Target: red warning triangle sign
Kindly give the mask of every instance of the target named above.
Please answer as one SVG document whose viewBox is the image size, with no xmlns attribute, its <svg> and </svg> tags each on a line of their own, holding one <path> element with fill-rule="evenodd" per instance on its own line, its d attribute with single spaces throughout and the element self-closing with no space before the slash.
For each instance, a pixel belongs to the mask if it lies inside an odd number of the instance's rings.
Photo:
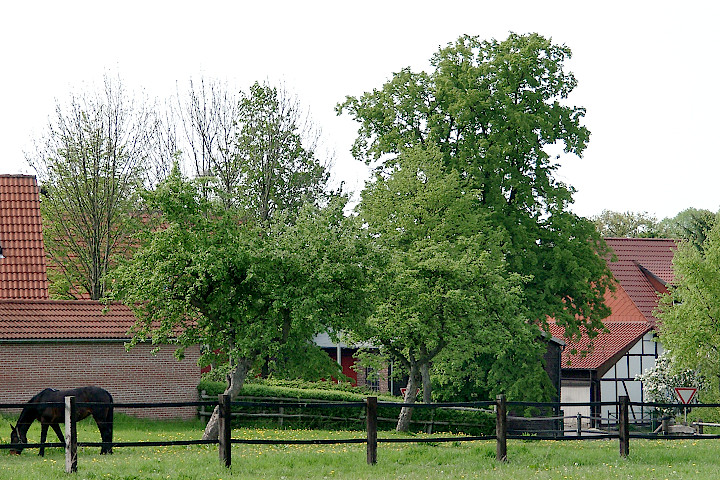
<svg viewBox="0 0 720 480">
<path fill-rule="evenodd" d="M 697 388 L 689 387 L 674 387 L 675 392 L 681 403 L 686 404 L 690 404 L 697 392 Z"/>
</svg>

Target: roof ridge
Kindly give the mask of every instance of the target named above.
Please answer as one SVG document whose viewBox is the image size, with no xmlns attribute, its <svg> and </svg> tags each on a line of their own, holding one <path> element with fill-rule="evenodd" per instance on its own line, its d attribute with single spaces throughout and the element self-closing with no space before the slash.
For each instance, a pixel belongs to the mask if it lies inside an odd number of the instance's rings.
<svg viewBox="0 0 720 480">
<path fill-rule="evenodd" d="M 603 237 L 604 240 L 621 241 L 625 241 L 646 242 L 644 241 L 653 242 L 673 242 L 677 243 L 681 240 L 679 239 L 667 237 L 647 237 L 649 238 L 641 237 Z"/>
<path fill-rule="evenodd" d="M 53 304 L 76 305 L 95 305 L 118 306 L 125 306 L 125 304 L 118 302 L 113 302 L 107 303 L 97 300 L 83 299 L 79 300 L 69 299 L 40 299 L 32 298 L 18 299 L 16 298 L 12 299 L 0 298 L 0 304 Z"/>
<path fill-rule="evenodd" d="M 603 320 L 603 324 L 605 325 L 610 324 L 614 325 L 617 324 L 639 324 L 648 323 L 646 324 L 651 325 L 650 321 L 646 319 L 645 321 L 622 320 Z M 600 331 L 599 333 L 605 333 L 601 331 Z"/>
</svg>

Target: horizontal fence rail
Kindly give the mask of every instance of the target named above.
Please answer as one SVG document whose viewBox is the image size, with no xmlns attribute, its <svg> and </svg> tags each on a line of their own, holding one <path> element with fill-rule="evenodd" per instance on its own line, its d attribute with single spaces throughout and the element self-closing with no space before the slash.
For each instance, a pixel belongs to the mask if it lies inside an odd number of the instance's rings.
<svg viewBox="0 0 720 480">
<path fill-rule="evenodd" d="M 277 421 L 278 426 L 283 427 L 286 420 L 299 420 L 336 421 L 362 423 L 366 421 L 365 408 L 365 402 L 350 402 L 319 400 L 315 399 L 292 400 L 285 397 L 249 397 L 241 396 L 231 403 L 233 407 L 265 408 L 273 411 L 252 412 L 244 411 L 232 411 L 231 415 L 235 418 L 256 419 L 269 419 Z M 378 408 L 407 406 L 422 409 L 433 409 L 441 408 L 446 410 L 482 412 L 494 415 L 494 411 L 486 408 L 494 405 L 494 401 L 421 404 L 417 403 L 385 402 L 378 401 Z M 423 425 L 430 434 L 435 427 L 480 428 L 480 424 L 459 421 L 438 419 L 434 417 L 427 419 L 412 418 L 410 425 Z M 308 409 L 358 408 L 358 416 L 340 416 L 325 414 L 321 412 L 307 413 L 289 413 L 290 410 L 299 408 Z M 397 423 L 397 418 L 378 415 L 377 420 L 384 423 Z M 201 418 L 207 419 L 212 415 L 212 411 L 201 408 L 198 414 Z M 211 399 L 203 389 L 201 393 L 201 399 Z M 213 402 L 214 407 L 218 402 Z"/>
<path fill-rule="evenodd" d="M 204 400 L 192 402 L 163 402 L 157 403 L 141 402 L 108 404 L 89 402 L 75 402 L 74 397 L 67 397 L 65 402 L 41 403 L 33 406 L 64 409 L 66 413 L 66 443 L 55 442 L 12 444 L 0 444 L 0 450 L 60 447 L 66 449 L 66 472 L 77 471 L 77 447 L 105 447 L 107 443 L 78 441 L 76 437 L 74 409 L 100 405 L 128 409 L 173 408 L 194 407 L 200 409 L 200 415 L 210 415 L 205 409 L 220 409 L 220 437 L 216 440 L 187 440 L 112 442 L 111 447 L 154 447 L 167 446 L 218 445 L 220 461 L 227 466 L 231 465 L 231 445 L 302 445 L 367 444 L 367 463 L 377 463 L 377 445 L 381 443 L 434 443 L 495 440 L 497 444 L 497 461 L 507 461 L 507 439 L 536 440 L 577 440 L 618 439 L 621 457 L 629 455 L 629 439 L 720 439 L 720 434 L 704 434 L 703 427 L 720 428 L 720 424 L 698 421 L 685 428 L 694 428 L 694 433 L 669 433 L 669 422 L 665 422 L 653 432 L 631 432 L 629 413 L 631 407 L 681 410 L 689 406 L 683 404 L 630 402 L 627 397 L 621 397 L 619 402 L 562 403 L 512 402 L 499 395 L 495 401 L 426 404 L 422 403 L 378 402 L 376 397 L 369 397 L 363 402 L 299 401 L 277 398 L 262 398 L 258 401 L 249 401 L 247 397 L 231 402 L 228 396 L 220 395 L 216 401 Z M 406 438 L 377 438 L 378 421 L 396 422 L 397 418 L 383 418 L 378 416 L 378 408 L 449 409 L 491 413 L 495 418 L 495 432 L 487 435 L 421 436 Z M 284 440 L 276 439 L 232 439 L 230 421 L 236 413 L 249 417 L 288 418 L 316 417 L 337 420 L 366 421 L 366 438 Z M 562 410 L 568 407 L 614 407 L 617 412 L 617 421 L 609 428 L 584 428 L 583 420 L 600 421 L 605 419 L 591 415 L 563 415 Z M 285 408 L 305 410 L 328 409 L 358 409 L 358 417 L 297 414 L 283 414 Z M 279 413 L 266 413 L 232 412 L 232 408 L 267 408 L 278 409 Z M 450 421 L 422 420 L 416 423 L 459 426 L 464 424 Z M 0 404 L 1 411 L 26 408 L 28 403 Z M 517 414 L 527 408 L 548 412 L 548 415 L 521 415 Z M 720 408 L 720 404 L 692 404 L 692 408 Z M 566 422 L 574 421 L 574 428 L 565 428 Z M 522 429 L 523 425 L 535 425 L 533 430 Z"/>
</svg>

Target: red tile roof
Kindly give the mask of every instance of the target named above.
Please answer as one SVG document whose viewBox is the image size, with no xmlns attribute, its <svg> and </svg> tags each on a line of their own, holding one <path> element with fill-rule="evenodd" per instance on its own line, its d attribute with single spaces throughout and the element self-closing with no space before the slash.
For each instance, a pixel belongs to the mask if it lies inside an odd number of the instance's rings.
<svg viewBox="0 0 720 480">
<path fill-rule="evenodd" d="M 41 221 L 39 191 L 35 177 L 24 175 L 0 175 L 0 244 L 3 256 L 0 260 L 0 341 L 65 339 L 72 340 L 105 339 L 130 339 L 128 332 L 136 320 L 131 310 L 125 306 L 118 304 L 108 306 L 95 301 L 65 301 L 49 299 L 46 262 Z"/>
<path fill-rule="evenodd" d="M 4 258 L 0 259 L 0 299 L 45 299 L 49 298 L 45 254 L 43 240 L 38 187 L 34 176 L 20 175 L 0 175 L 0 244 Z"/>
<path fill-rule="evenodd" d="M 132 312 L 128 307 L 118 304 L 106 305 L 100 302 L 67 300 L 0 300 L 0 341 L 4 340 L 91 339 L 130 339 L 128 332 L 136 320 Z"/>
<path fill-rule="evenodd" d="M 672 259 L 678 243 L 674 240 L 667 239 L 608 238 L 605 240 L 614 252 L 617 261 L 608 261 L 608 267 L 616 280 L 616 292 L 606 292 L 605 302 L 612 312 L 603 322 L 610 332 L 599 334 L 593 341 L 594 349 L 584 358 L 579 354 L 572 354 L 573 349 L 579 352 L 587 351 L 589 340 L 586 334 L 577 342 L 572 342 L 566 339 L 567 345 L 563 353 L 563 368 L 597 370 L 602 374 L 636 343 L 644 335 L 655 327 L 657 320 L 652 313 L 657 305 L 659 294 L 667 292 L 666 285 L 673 282 Z M 553 336 L 563 338 L 563 330 L 550 321 L 550 331 Z"/>
<path fill-rule="evenodd" d="M 607 263 L 616 280 L 623 288 L 632 302 L 643 315 L 653 328 L 657 322 L 653 312 L 657 305 L 659 294 L 668 292 L 665 285 L 673 282 L 672 258 L 677 247 L 677 241 L 670 239 L 649 239 L 609 238 L 605 241 L 614 251 L 617 261 Z M 606 320 L 613 321 L 613 315 Z"/>
<path fill-rule="evenodd" d="M 581 352 L 589 350 L 589 338 L 584 334 L 579 342 L 568 342 L 562 355 L 562 368 L 575 369 L 599 370 L 602 375 L 642 337 L 652 329 L 647 322 L 623 322 L 605 321 L 605 326 L 610 332 L 598 334 L 592 341 L 593 347 L 589 354 L 583 357 Z M 551 334 L 559 338 L 563 336 L 563 329 L 555 324 L 550 324 Z M 571 353 L 574 348 L 578 353 Z"/>
</svg>

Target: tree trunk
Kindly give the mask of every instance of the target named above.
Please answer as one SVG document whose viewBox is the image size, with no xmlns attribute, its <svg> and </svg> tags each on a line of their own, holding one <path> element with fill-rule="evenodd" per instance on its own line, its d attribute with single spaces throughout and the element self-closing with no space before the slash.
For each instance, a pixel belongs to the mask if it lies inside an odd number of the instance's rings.
<svg viewBox="0 0 720 480">
<path fill-rule="evenodd" d="M 414 365 L 410 369 L 407 387 L 404 398 L 404 403 L 415 403 L 417 387 L 418 367 Z M 409 428 L 413 407 L 402 407 L 399 416 L 396 431 L 401 432 L 406 432 Z"/>
<path fill-rule="evenodd" d="M 236 364 L 235 367 L 228 376 L 229 384 L 224 393 L 230 396 L 231 401 L 236 398 L 243 385 L 252 362 L 248 359 L 239 359 Z M 217 440 L 219 433 L 219 406 L 216 406 L 206 426 L 202 439 L 205 440 Z"/>
<path fill-rule="evenodd" d="M 420 368 L 422 381 L 423 403 L 429 404 L 432 403 L 431 394 L 430 368 L 430 363 L 424 363 Z"/>
<path fill-rule="evenodd" d="M 425 363 L 420 367 L 422 384 L 423 399 L 423 403 L 429 404 L 432 403 L 431 394 L 430 371 L 430 363 Z M 432 420 L 434 419 L 435 411 L 436 410 L 432 410 L 431 417 L 431 422 L 427 426 L 426 433 L 431 434 L 433 427 Z"/>
</svg>

